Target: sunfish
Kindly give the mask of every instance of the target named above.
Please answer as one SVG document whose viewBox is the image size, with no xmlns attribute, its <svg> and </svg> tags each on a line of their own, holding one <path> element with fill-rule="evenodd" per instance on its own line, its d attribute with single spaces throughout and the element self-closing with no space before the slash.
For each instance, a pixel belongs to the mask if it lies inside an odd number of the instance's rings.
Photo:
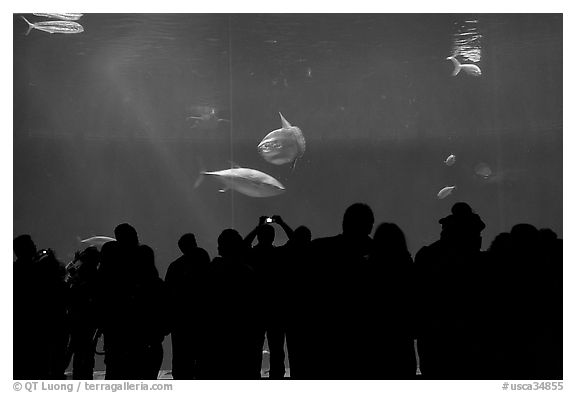
<svg viewBox="0 0 576 393">
<path fill-rule="evenodd" d="M 79 242 L 84 244 L 88 246 L 94 246 L 99 247 L 108 242 L 112 241 L 116 241 L 116 239 L 114 238 L 103 236 L 96 236 L 85 239 L 78 238 Z"/>
<path fill-rule="evenodd" d="M 448 156 L 445 161 L 444 161 L 447 166 L 453 166 L 456 161 L 456 156 L 452 154 Z"/>
<path fill-rule="evenodd" d="M 452 76 L 456 76 L 462 70 L 466 73 L 472 76 L 481 76 L 482 74 L 481 70 L 477 65 L 471 64 L 461 64 L 455 57 L 451 56 L 446 58 L 447 60 L 451 60 L 452 61 L 454 65 L 454 69 L 452 73 Z"/>
<path fill-rule="evenodd" d="M 280 165 L 292 162 L 294 167 L 299 158 L 303 156 L 306 148 L 306 143 L 302 131 L 297 127 L 292 125 L 279 113 L 281 118 L 282 128 L 273 131 L 267 134 L 258 146 L 258 151 L 265 160 L 276 165 Z"/>
<path fill-rule="evenodd" d="M 442 189 L 441 189 L 437 195 L 438 199 L 443 199 L 450 195 L 456 188 L 456 186 L 448 186 L 450 187 L 445 187 Z"/>
<path fill-rule="evenodd" d="M 41 17 L 47 17 L 47 18 L 63 20 L 70 21 L 76 21 L 80 19 L 83 15 L 82 13 L 33 13 L 33 15 Z"/>
<path fill-rule="evenodd" d="M 50 21 L 38 22 L 33 24 L 29 22 L 26 18 L 22 16 L 22 19 L 28 23 L 28 29 L 25 35 L 28 35 L 32 29 L 35 29 L 50 33 L 56 33 L 69 34 L 80 33 L 84 31 L 83 26 L 75 22 L 67 21 Z"/>
<path fill-rule="evenodd" d="M 201 175 L 194 186 L 196 188 L 201 182 L 203 176 L 215 176 L 225 187 L 219 191 L 224 193 L 228 188 L 248 196 L 260 198 L 279 195 L 285 191 L 285 187 L 277 180 L 273 177 L 257 170 L 246 168 L 232 168 L 224 170 L 208 172 L 206 171 L 200 171 Z"/>
</svg>

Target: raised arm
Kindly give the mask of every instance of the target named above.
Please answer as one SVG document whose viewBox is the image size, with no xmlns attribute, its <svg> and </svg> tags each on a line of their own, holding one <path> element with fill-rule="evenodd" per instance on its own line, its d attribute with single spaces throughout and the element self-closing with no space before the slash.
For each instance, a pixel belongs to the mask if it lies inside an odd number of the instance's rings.
<svg viewBox="0 0 576 393">
<path fill-rule="evenodd" d="M 245 244 L 249 247 L 252 247 L 252 244 L 257 235 L 258 229 L 260 226 L 264 224 L 267 217 L 262 215 L 259 219 L 259 223 L 258 224 L 244 239 Z"/>
<path fill-rule="evenodd" d="M 292 240 L 293 236 L 293 232 L 294 232 L 288 224 L 284 222 L 280 215 L 274 215 L 272 218 L 273 222 L 274 222 L 281 226 L 284 231 L 286 234 L 289 240 Z"/>
</svg>

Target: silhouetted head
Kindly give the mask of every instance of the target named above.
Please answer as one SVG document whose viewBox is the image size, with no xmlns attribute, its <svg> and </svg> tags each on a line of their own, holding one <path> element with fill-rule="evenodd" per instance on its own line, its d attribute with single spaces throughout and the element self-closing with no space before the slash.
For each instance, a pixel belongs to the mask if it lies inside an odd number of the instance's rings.
<svg viewBox="0 0 576 393">
<path fill-rule="evenodd" d="M 488 252 L 493 253 L 500 255 L 510 252 L 511 248 L 511 233 L 504 232 L 497 235 L 493 240 L 488 249 Z"/>
<path fill-rule="evenodd" d="M 312 235 L 310 229 L 307 227 L 302 225 L 296 228 L 293 233 L 293 239 L 296 244 L 302 245 L 309 244 L 311 241 Z"/>
<path fill-rule="evenodd" d="M 184 255 L 188 255 L 192 253 L 197 247 L 197 244 L 196 239 L 194 234 L 190 233 L 185 233 L 187 234 L 182 235 L 178 242 L 178 245 L 180 249 Z"/>
<path fill-rule="evenodd" d="M 261 245 L 272 245 L 273 242 L 275 238 L 275 232 L 274 228 L 270 225 L 266 224 L 262 225 L 260 225 L 257 230 L 257 234 L 258 244 Z"/>
<path fill-rule="evenodd" d="M 355 203 L 347 208 L 344 214 L 342 227 L 344 235 L 359 236 L 357 237 L 368 236 L 372 231 L 374 220 L 373 210 L 366 204 L 362 203 Z"/>
<path fill-rule="evenodd" d="M 390 256 L 394 257 L 403 256 L 409 256 L 409 253 L 405 236 L 402 230 L 395 223 L 382 223 L 377 228 L 374 235 L 373 250 L 373 254 L 380 256 Z"/>
<path fill-rule="evenodd" d="M 219 255 L 225 258 L 230 257 L 238 256 L 243 250 L 243 240 L 240 234 L 236 230 L 232 229 L 226 229 L 218 236 L 218 249 Z"/>
<path fill-rule="evenodd" d="M 529 248 L 533 248 L 538 240 L 539 236 L 539 232 L 537 228 L 530 224 L 525 223 L 521 223 L 513 226 L 510 233 L 514 242 L 524 247 Z"/>
<path fill-rule="evenodd" d="M 469 205 L 463 202 L 459 202 L 454 204 L 451 210 L 452 214 L 439 220 L 439 222 L 442 226 L 441 238 L 452 242 L 459 248 L 469 248 L 480 249 L 482 240 L 481 233 L 484 229 L 485 225 L 478 214 L 475 213 Z"/>
<path fill-rule="evenodd" d="M 16 237 L 13 241 L 13 249 L 17 259 L 26 260 L 30 260 L 34 258 L 37 253 L 37 248 L 30 235 L 26 234 Z"/>
<path fill-rule="evenodd" d="M 127 223 L 124 223 L 117 226 L 114 231 L 115 237 L 117 241 L 120 245 L 129 246 L 137 246 L 139 242 L 137 233 L 134 227 Z"/>
</svg>

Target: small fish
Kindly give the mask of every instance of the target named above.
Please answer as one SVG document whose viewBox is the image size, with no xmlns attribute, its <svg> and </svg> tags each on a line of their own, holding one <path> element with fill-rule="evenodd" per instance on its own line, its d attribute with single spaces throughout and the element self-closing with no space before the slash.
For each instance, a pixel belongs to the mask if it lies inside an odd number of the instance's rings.
<svg viewBox="0 0 576 393">
<path fill-rule="evenodd" d="M 63 20 L 70 21 L 76 21 L 80 19 L 83 15 L 82 13 L 33 13 L 33 15 L 41 17 L 47 17 L 47 18 Z"/>
<path fill-rule="evenodd" d="M 51 34 L 55 33 L 70 34 L 80 33 L 84 31 L 83 26 L 75 22 L 67 21 L 52 21 L 38 22 L 33 24 L 29 22 L 26 18 L 22 16 L 22 19 L 28 23 L 28 29 L 26 33 L 27 36 L 33 28 L 42 31 L 47 32 Z"/>
<path fill-rule="evenodd" d="M 451 186 L 441 189 L 437 195 L 438 199 L 443 199 L 450 195 L 456 188 L 456 186 Z"/>
<path fill-rule="evenodd" d="M 453 166 L 456 161 L 456 156 L 452 154 L 448 156 L 445 161 L 444 161 L 447 166 Z"/>
<path fill-rule="evenodd" d="M 108 242 L 112 241 L 116 241 L 116 239 L 114 238 L 103 236 L 96 236 L 85 239 L 78 238 L 79 242 L 84 244 L 88 246 L 94 246 L 99 247 Z"/>
<path fill-rule="evenodd" d="M 267 161 L 276 165 L 280 165 L 293 162 L 293 168 L 298 160 L 305 153 L 306 147 L 306 143 L 302 131 L 297 127 L 290 124 L 283 116 L 279 111 L 283 128 L 268 133 L 258 145 L 258 150 L 261 156 Z"/>
<path fill-rule="evenodd" d="M 219 192 L 226 192 L 229 188 L 247 196 L 261 198 L 279 195 L 285 191 L 285 187 L 277 180 L 273 177 L 265 173 L 253 169 L 240 167 L 217 171 L 201 171 L 200 176 L 193 187 L 195 188 L 199 186 L 204 176 L 213 176 L 217 179 L 225 186 Z"/>
<path fill-rule="evenodd" d="M 474 168 L 475 174 L 485 179 L 487 179 L 492 175 L 492 171 L 488 164 L 487 164 L 483 162 L 477 164 Z"/>
<path fill-rule="evenodd" d="M 472 64 L 461 64 L 455 57 L 451 56 L 446 58 L 446 60 L 451 60 L 453 63 L 455 68 L 454 69 L 452 73 L 452 76 L 456 76 L 462 70 L 466 73 L 472 76 L 476 76 L 477 77 L 482 75 L 481 69 L 476 65 Z"/>
</svg>

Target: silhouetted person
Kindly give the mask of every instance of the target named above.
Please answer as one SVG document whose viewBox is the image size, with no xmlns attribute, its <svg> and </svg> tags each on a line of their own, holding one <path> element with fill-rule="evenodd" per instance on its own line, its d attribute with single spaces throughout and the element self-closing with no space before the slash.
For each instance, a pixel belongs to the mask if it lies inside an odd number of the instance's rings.
<svg viewBox="0 0 576 393">
<path fill-rule="evenodd" d="M 166 274 L 165 281 L 170 294 L 170 310 L 172 349 L 172 374 L 174 379 L 194 379 L 202 377 L 202 360 L 206 357 L 207 343 L 207 295 L 206 281 L 208 277 L 208 267 L 211 259 L 205 250 L 197 246 L 195 237 L 191 232 L 182 236 L 177 243 L 183 255 L 170 264 Z"/>
<path fill-rule="evenodd" d="M 68 357 L 73 357 L 73 380 L 86 380 L 93 379 L 93 375 L 95 351 L 93 340 L 97 327 L 97 274 L 97 270 L 100 259 L 100 253 L 96 247 L 89 247 L 81 252 L 77 253 L 74 260 L 67 267 L 67 281 L 69 286 L 68 303 L 68 318 L 70 326 L 70 341 L 68 347 Z"/>
<path fill-rule="evenodd" d="M 493 303 L 498 312 L 493 321 L 498 326 L 497 347 L 494 351 L 497 357 L 493 378 L 506 379 L 562 379 L 562 267 L 561 244 L 551 230 L 540 230 L 529 224 L 522 223 L 513 226 L 510 232 L 497 235 L 489 249 L 490 258 L 499 268 L 498 279 L 493 282 L 494 291 L 500 296 Z M 526 323 L 526 315 L 546 315 L 547 317 L 533 319 L 530 323 Z"/>
<path fill-rule="evenodd" d="M 128 351 L 128 361 L 126 379 L 152 380 L 157 378 L 162 364 L 163 356 L 162 342 L 169 331 L 169 326 L 167 320 L 168 314 L 164 310 L 169 297 L 163 281 L 160 278 L 155 265 L 153 249 L 146 245 L 139 245 L 137 253 L 137 264 L 132 271 L 133 279 L 131 286 L 131 296 L 127 315 L 128 319 L 127 332 L 131 334 L 126 337 L 125 346 Z"/>
<path fill-rule="evenodd" d="M 42 250 L 38 252 L 34 243 L 29 235 L 22 235 L 14 239 L 14 252 L 17 259 L 14 264 L 14 379 L 63 379 L 65 366 L 65 351 L 68 334 L 66 326 L 66 286 L 64 280 L 64 269 L 51 250 Z"/>
<path fill-rule="evenodd" d="M 219 256 L 215 258 L 210 265 L 209 286 L 208 294 L 209 299 L 208 326 L 210 334 L 209 341 L 210 346 L 208 353 L 204 377 L 210 379 L 260 379 L 260 372 L 254 368 L 255 359 L 258 355 L 258 299 L 257 295 L 258 287 L 258 282 L 252 269 L 246 262 L 247 254 L 247 248 L 241 236 L 236 230 L 226 229 L 218 236 L 218 248 Z"/>
<path fill-rule="evenodd" d="M 106 373 L 106 379 L 128 379 L 127 374 L 133 374 L 130 363 L 132 352 L 131 342 L 134 332 L 130 327 L 132 315 L 128 312 L 133 305 L 133 292 L 135 283 L 134 274 L 139 266 L 139 242 L 136 230 L 130 224 L 124 223 L 117 226 L 114 231 L 116 240 L 104 244 L 101 249 L 101 263 L 98 274 L 98 294 L 100 318 L 100 323 L 104 338 Z"/>
<path fill-rule="evenodd" d="M 482 378 L 489 366 L 485 361 L 487 355 L 485 343 L 487 336 L 483 330 L 486 312 L 484 305 L 487 289 L 484 282 L 486 273 L 485 258 L 480 250 L 482 241 L 481 232 L 485 226 L 481 219 L 466 203 L 455 203 L 451 210 L 452 214 L 439 220 L 442 229 L 439 241 L 424 247 L 416 254 L 415 263 L 418 282 L 418 297 L 416 303 L 418 314 L 418 347 L 422 377 L 429 379 L 457 379 Z"/>
<path fill-rule="evenodd" d="M 260 302 L 262 311 L 259 320 L 261 324 L 259 328 L 259 354 L 255 366 L 257 370 L 261 370 L 262 360 L 262 353 L 265 337 L 267 338 L 270 355 L 270 362 L 269 379 L 280 379 L 284 377 L 285 371 L 285 359 L 284 346 L 286 329 L 285 310 L 285 279 L 286 269 L 281 254 L 273 244 L 275 237 L 274 227 L 266 222 L 267 217 L 261 216 L 257 226 L 245 239 L 246 245 L 250 247 L 249 262 L 254 270 L 263 294 Z M 292 231 L 284 222 L 280 216 L 274 216 L 272 220 L 281 226 L 289 237 Z M 255 236 L 258 240 L 257 245 L 251 247 Z"/>
<path fill-rule="evenodd" d="M 316 284 L 312 289 L 310 305 L 315 311 L 312 317 L 309 334 L 313 335 L 315 344 L 312 350 L 317 353 L 315 378 L 324 379 L 355 379 L 361 376 L 363 364 L 358 358 L 361 346 L 370 345 L 363 341 L 362 311 L 358 306 L 363 300 L 360 289 L 363 285 L 361 273 L 371 251 L 372 241 L 370 235 L 374 222 L 374 216 L 370 207 L 362 203 L 355 203 L 347 208 L 344 214 L 341 235 L 317 239 L 312 242 L 312 252 L 311 273 Z M 310 369 L 305 374 L 310 375 Z"/>
<path fill-rule="evenodd" d="M 315 311 L 309 307 L 312 290 L 310 289 L 314 284 L 311 279 L 310 273 L 311 233 L 310 229 L 305 226 L 299 226 L 293 231 L 282 221 L 287 226 L 285 230 L 289 239 L 285 245 L 278 247 L 280 257 L 284 262 L 286 279 L 285 284 L 286 302 L 284 310 L 286 325 L 286 342 L 290 367 L 290 377 L 294 379 L 313 379 L 315 370 L 315 355 L 311 349 L 315 348 L 314 339 L 309 332 L 310 316 Z"/>
<path fill-rule="evenodd" d="M 367 379 L 413 379 L 416 374 L 416 360 L 414 348 L 414 295 L 415 287 L 412 257 L 408 250 L 405 237 L 401 229 L 394 223 L 381 223 L 375 231 L 372 249 L 364 275 L 365 279 L 364 296 L 365 300 L 361 306 L 365 312 L 362 318 L 366 343 L 361 349 L 365 366 L 363 377 Z"/>
<path fill-rule="evenodd" d="M 34 264 L 37 254 L 37 248 L 29 235 L 20 235 L 13 240 L 14 253 L 17 259 L 14 263 L 14 318 L 13 333 L 14 362 L 13 377 L 18 380 L 31 379 L 43 379 L 47 377 L 47 372 L 43 369 L 41 359 L 38 353 L 41 349 L 41 330 L 37 329 L 37 318 L 35 314 L 38 307 L 36 288 L 36 282 L 39 278 L 34 269 Z"/>
</svg>

